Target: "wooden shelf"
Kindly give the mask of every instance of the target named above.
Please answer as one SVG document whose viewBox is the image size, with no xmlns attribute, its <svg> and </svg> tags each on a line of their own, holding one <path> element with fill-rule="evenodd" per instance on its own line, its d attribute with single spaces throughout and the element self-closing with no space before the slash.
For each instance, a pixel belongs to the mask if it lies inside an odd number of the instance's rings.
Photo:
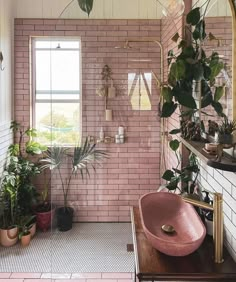
<svg viewBox="0 0 236 282">
<path fill-rule="evenodd" d="M 225 248 L 224 251 L 224 262 L 220 264 L 214 263 L 213 256 L 213 252 L 214 246 L 211 237 L 207 237 L 199 249 L 190 255 L 182 257 L 174 257 L 165 255 L 153 248 L 147 239 L 143 230 L 140 217 L 139 208 L 137 207 L 131 207 L 131 216 L 135 261 L 135 280 L 138 276 L 139 281 L 209 281 L 236 281 L 236 264 Z"/>
<path fill-rule="evenodd" d="M 179 137 L 180 140 L 185 147 L 186 147 L 198 157 L 208 164 L 207 165 L 216 169 L 224 170 L 227 171 L 236 172 L 236 159 L 235 159 L 228 154 L 224 152 L 224 156 L 222 158 L 221 162 L 218 162 L 214 159 L 217 157 L 207 154 L 203 149 L 205 144 L 204 142 L 196 141 L 192 141 L 186 140 L 181 137 Z"/>
</svg>

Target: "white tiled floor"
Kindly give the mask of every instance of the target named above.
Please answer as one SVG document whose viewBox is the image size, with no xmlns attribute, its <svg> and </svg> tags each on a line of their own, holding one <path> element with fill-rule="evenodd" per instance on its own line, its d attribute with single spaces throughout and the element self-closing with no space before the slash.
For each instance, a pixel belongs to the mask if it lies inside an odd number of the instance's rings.
<svg viewBox="0 0 236 282">
<path fill-rule="evenodd" d="M 39 232 L 35 237 L 27 248 L 23 248 L 18 244 L 9 248 L 0 247 L 0 272 L 57 273 L 62 273 L 70 275 L 72 273 L 106 272 L 133 272 L 134 266 L 134 260 L 133 253 L 127 252 L 127 244 L 132 244 L 131 227 L 129 223 L 79 223 L 74 225 L 72 230 L 65 232 L 61 232 L 57 231 L 44 233 Z M 46 279 L 47 274 L 44 274 Z"/>
</svg>

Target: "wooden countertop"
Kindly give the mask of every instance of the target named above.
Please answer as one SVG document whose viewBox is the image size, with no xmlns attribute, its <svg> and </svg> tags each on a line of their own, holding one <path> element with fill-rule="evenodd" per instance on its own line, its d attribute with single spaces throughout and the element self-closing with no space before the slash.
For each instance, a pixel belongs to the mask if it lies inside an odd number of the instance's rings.
<svg viewBox="0 0 236 282">
<path fill-rule="evenodd" d="M 221 264 L 214 263 L 213 256 L 213 243 L 211 238 L 207 237 L 199 249 L 192 254 L 184 257 L 173 257 L 165 255 L 153 248 L 147 239 L 143 230 L 140 217 L 139 208 L 137 207 L 131 207 L 131 216 L 135 261 L 136 274 L 139 280 L 166 281 L 206 281 L 204 282 L 213 281 L 236 281 L 236 262 L 234 262 L 232 258 L 226 250 L 224 250 L 224 262 Z"/>
</svg>

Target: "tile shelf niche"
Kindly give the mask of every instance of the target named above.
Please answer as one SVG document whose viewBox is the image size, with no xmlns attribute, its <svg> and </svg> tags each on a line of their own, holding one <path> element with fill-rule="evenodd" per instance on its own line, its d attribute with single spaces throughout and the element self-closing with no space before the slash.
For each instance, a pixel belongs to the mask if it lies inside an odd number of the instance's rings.
<svg viewBox="0 0 236 282">
<path fill-rule="evenodd" d="M 234 159 L 228 154 L 224 152 L 221 162 L 217 162 L 215 159 L 215 156 L 210 155 L 206 153 L 203 149 L 205 144 L 204 142 L 186 140 L 181 137 L 179 137 L 179 138 L 183 145 L 196 155 L 198 157 L 205 162 L 206 162 L 207 165 L 216 169 L 224 170 L 227 171 L 236 172 L 236 159 Z"/>
</svg>

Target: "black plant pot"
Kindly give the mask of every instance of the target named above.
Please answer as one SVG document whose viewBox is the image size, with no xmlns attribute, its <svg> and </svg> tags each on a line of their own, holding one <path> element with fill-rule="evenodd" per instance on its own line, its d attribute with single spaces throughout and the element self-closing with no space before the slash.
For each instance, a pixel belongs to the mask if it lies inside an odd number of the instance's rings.
<svg viewBox="0 0 236 282">
<path fill-rule="evenodd" d="M 69 207 L 66 208 L 62 207 L 57 209 L 57 222 L 58 230 L 61 231 L 67 231 L 71 229 L 72 229 L 72 225 L 73 215 L 74 211 L 73 208 Z"/>
</svg>

